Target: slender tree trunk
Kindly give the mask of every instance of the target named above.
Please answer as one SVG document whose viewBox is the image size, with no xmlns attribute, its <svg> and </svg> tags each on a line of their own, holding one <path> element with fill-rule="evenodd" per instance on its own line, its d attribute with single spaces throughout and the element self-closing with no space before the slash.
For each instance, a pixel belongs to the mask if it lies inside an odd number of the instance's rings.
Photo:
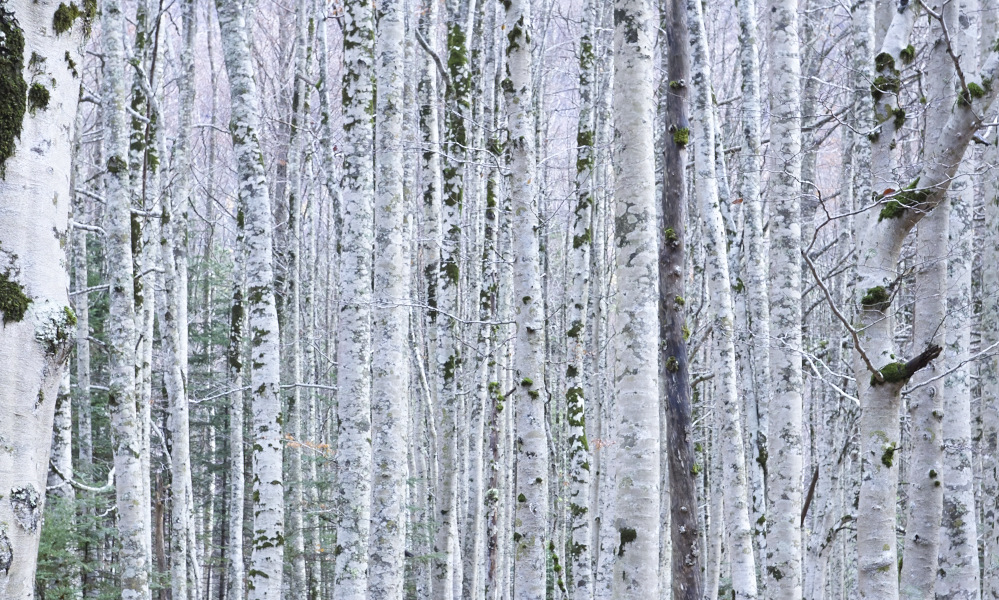
<svg viewBox="0 0 999 600">
<path fill-rule="evenodd" d="M 378 7 L 377 113 L 380 120 L 377 139 L 378 159 L 378 183 L 376 193 L 375 226 L 376 255 L 374 274 L 376 307 L 373 312 L 373 333 L 374 351 L 378 358 L 372 365 L 373 489 L 371 546 L 369 552 L 370 583 L 368 597 L 373 600 L 402 598 L 403 592 L 403 574 L 406 533 L 407 427 L 409 420 L 409 399 L 407 391 L 410 384 L 408 338 L 409 311 L 407 301 L 410 295 L 409 214 L 404 201 L 403 173 L 404 47 L 405 24 L 403 0 L 383 0 Z"/>
<path fill-rule="evenodd" d="M 124 17 L 119 0 L 105 0 L 102 5 L 102 48 L 105 58 L 105 148 L 108 156 L 105 175 L 106 219 L 108 226 L 107 258 L 110 275 L 109 347 L 110 359 L 109 402 L 111 413 L 118 513 L 118 528 L 121 538 L 120 562 L 123 600 L 144 600 L 149 598 L 149 526 L 142 461 L 143 450 L 141 421 L 136 409 L 136 343 L 134 282 L 132 256 L 134 219 L 129 195 L 128 140 L 126 100 L 124 33 Z"/>
<path fill-rule="evenodd" d="M 770 395 L 770 321 L 768 291 L 768 247 L 763 225 L 765 220 L 761 192 L 761 124 L 760 71 L 757 35 L 756 1 L 744 0 L 738 3 L 740 31 L 740 63 L 742 78 L 742 122 L 743 144 L 740 193 L 745 205 L 745 235 L 744 269 L 747 292 L 750 379 L 740 382 L 746 400 L 744 406 L 751 460 L 748 466 L 748 479 L 751 498 L 750 517 L 753 524 L 754 544 L 758 565 L 762 573 L 767 562 L 766 514 L 766 482 L 767 438 L 769 426 L 768 410 Z"/>
<path fill-rule="evenodd" d="M 567 291 L 567 299 L 572 302 L 567 319 L 568 354 L 565 386 L 568 433 L 569 535 L 570 597 L 574 600 L 591 600 L 593 592 L 590 541 L 590 466 L 591 458 L 588 438 L 586 434 L 586 400 L 592 394 L 587 385 L 593 381 L 588 372 L 590 368 L 586 355 L 588 330 L 594 325 L 587 320 L 592 239 L 593 188 L 595 153 L 594 149 L 595 127 L 594 109 L 595 95 L 595 3 L 591 0 L 585 3 L 583 17 L 583 34 L 579 48 L 580 115 L 577 127 L 576 198 L 572 229 L 573 236 L 567 269 L 572 279 Z"/>
<path fill-rule="evenodd" d="M 245 325 L 244 288 L 244 233 L 241 229 L 237 234 L 230 311 L 230 321 L 227 354 L 227 378 L 231 391 L 228 396 L 229 438 L 228 502 L 227 507 L 228 521 L 226 586 L 230 600 L 240 600 L 244 598 L 244 561 L 243 544 L 245 475 L 244 470 L 244 442 L 243 341 L 243 333 Z"/>
<path fill-rule="evenodd" d="M 216 5 L 222 36 L 226 67 L 229 77 L 232 112 L 230 127 L 240 183 L 237 223 L 242 231 L 247 249 L 245 270 L 248 292 L 247 313 L 252 345 L 250 355 L 250 384 L 252 392 L 253 432 L 253 523 L 252 552 L 246 584 L 250 600 L 278 600 L 281 594 L 284 547 L 284 500 L 283 496 L 280 382 L 280 335 L 274 296 L 271 206 L 260 143 L 261 131 L 259 101 L 251 60 L 247 14 L 239 3 L 217 0 Z"/>
<path fill-rule="evenodd" d="M 287 219 L 281 251 L 285 258 L 285 277 L 283 283 L 284 304 L 282 308 L 284 347 L 288 349 L 288 357 L 283 360 L 285 385 L 293 386 L 287 391 L 287 435 L 293 440 L 287 458 L 286 500 L 288 538 L 291 567 L 289 571 L 288 591 L 289 597 L 304 598 L 306 593 L 306 552 L 304 522 L 304 500 L 303 455 L 306 447 L 303 432 L 303 346 L 312 342 L 302 338 L 302 315 L 301 290 L 303 279 L 301 252 L 304 246 L 302 221 L 305 186 L 305 156 L 311 86 L 306 84 L 309 62 L 307 21 L 311 5 L 305 0 L 297 0 L 295 14 L 290 137 L 287 157 L 288 179 L 285 187 Z"/>
<path fill-rule="evenodd" d="M 999 600 L 999 509 L 999 402 L 982 401 L 983 480 L 982 485 L 982 534 L 984 541 L 984 557 L 982 587 L 984 600 Z M 982 346 L 988 347 L 999 342 L 999 246 L 999 178 L 987 178 L 985 183 L 984 205 L 987 225 L 982 254 L 983 276 L 983 303 L 981 321 L 983 333 Z M 999 398 L 999 357 L 993 355 L 985 360 L 981 369 L 983 398 Z M 995 165 L 999 158 L 999 135 L 993 132 L 983 160 Z M 983 30 L 989 21 L 983 19 Z M 994 16 L 990 24 L 996 25 Z"/>
<path fill-rule="evenodd" d="M 959 600 L 978 600 L 981 596 L 977 520 L 973 459 L 970 358 L 972 330 L 972 277 L 975 193 L 973 176 L 977 162 L 972 150 L 965 157 L 958 176 L 953 179 L 948 195 L 951 202 L 947 270 L 947 321 L 944 363 L 949 374 L 944 379 L 942 434 L 943 456 L 942 482 L 943 506 L 940 541 L 940 559 L 936 589 L 938 597 Z M 978 30 L 980 11 L 978 0 L 962 0 L 941 7 L 954 51 L 958 55 L 963 73 L 975 73 L 978 69 Z M 994 38 L 996 31 L 986 33 Z"/>
<path fill-rule="evenodd" d="M 752 529 L 749 522 L 748 499 L 740 404 L 737 399 L 736 362 L 734 343 L 734 315 L 726 243 L 726 235 L 719 201 L 715 171 L 715 135 L 710 86 L 711 81 L 702 13 L 700 3 L 687 2 L 687 10 L 691 23 L 691 77 L 694 97 L 692 103 L 693 127 L 696 134 L 695 153 L 696 191 L 705 231 L 709 304 L 713 325 L 713 350 L 715 403 L 722 416 L 719 444 L 726 492 L 725 515 L 733 591 L 738 599 L 754 599 L 757 594 L 757 582 L 753 552 Z"/>
<path fill-rule="evenodd" d="M 371 0 L 362 0 L 346 4 L 344 39 L 345 66 L 343 83 L 345 143 L 343 184 L 343 221 L 341 270 L 342 294 L 337 350 L 339 419 L 338 450 L 338 502 L 339 512 L 337 538 L 338 550 L 334 596 L 338 600 L 359 600 L 365 597 L 367 588 L 368 552 L 372 478 L 371 467 L 371 320 L 374 180 L 372 168 L 374 133 L 373 115 L 368 112 L 374 101 L 374 8 Z"/>
<path fill-rule="evenodd" d="M 905 540 L 900 582 L 900 598 L 913 600 L 934 598 L 940 547 L 940 530 L 943 501 L 941 478 L 943 471 L 942 421 L 944 405 L 944 380 L 939 378 L 945 369 L 943 364 L 932 364 L 913 378 L 914 383 L 923 387 L 911 391 L 908 402 L 912 423 L 912 447 L 908 467 L 908 501 Z M 913 321 L 913 342 L 917 349 L 931 344 L 942 345 L 945 336 L 943 327 L 947 313 L 947 280 L 949 200 L 945 200 L 922 221 L 917 232 L 917 252 L 919 259 L 914 292 L 916 300 Z M 948 56 L 938 53 L 927 66 L 927 99 L 932 105 L 953 102 L 953 64 Z M 932 23 L 931 35 L 938 40 L 941 36 L 940 23 Z M 941 110 L 931 113 L 938 120 L 928 122 L 929 127 L 940 126 Z"/>
<path fill-rule="evenodd" d="M 690 70 L 688 19 L 685 0 L 670 0 L 667 5 L 666 29 L 668 64 L 668 95 L 666 103 L 666 131 L 662 206 L 663 230 L 659 252 L 659 330 L 660 342 L 659 373 L 665 390 L 666 400 L 668 471 L 671 498 L 670 513 L 670 536 L 672 547 L 671 588 L 673 600 L 700 600 L 703 594 L 704 580 L 699 541 L 698 502 L 696 494 L 688 354 L 685 336 L 686 209 L 688 200 L 685 173 L 687 158 L 687 143 L 670 134 L 689 130 L 687 99 Z"/>
</svg>

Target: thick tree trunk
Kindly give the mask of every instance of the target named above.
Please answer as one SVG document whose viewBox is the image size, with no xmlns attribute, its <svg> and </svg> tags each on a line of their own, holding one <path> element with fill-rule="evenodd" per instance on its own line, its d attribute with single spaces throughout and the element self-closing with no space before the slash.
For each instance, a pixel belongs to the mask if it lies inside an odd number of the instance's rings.
<svg viewBox="0 0 999 600">
<path fill-rule="evenodd" d="M 503 81 L 509 133 L 513 250 L 513 311 L 516 323 L 513 360 L 514 386 L 512 401 L 516 414 L 516 476 L 513 536 L 515 584 L 513 597 L 517 600 L 543 600 L 546 596 L 546 561 L 548 549 L 549 451 L 546 430 L 545 407 L 544 320 L 537 221 L 535 126 L 531 108 L 533 104 L 532 40 L 531 3 L 527 0 L 513 0 L 505 4 L 507 76 Z"/>
<path fill-rule="evenodd" d="M 859 239 L 858 293 L 862 309 L 859 319 L 857 352 L 854 366 L 862 405 L 861 438 L 863 469 L 858 514 L 859 581 L 861 594 L 874 599 L 892 599 L 898 596 L 898 580 L 895 527 L 895 502 L 898 474 L 892 458 L 899 442 L 898 408 L 901 387 L 927 360 L 911 365 L 897 361 L 893 340 L 890 308 L 895 285 L 894 279 L 903 241 L 913 226 L 940 202 L 960 164 L 966 147 L 999 89 L 979 87 L 982 91 L 951 105 L 944 103 L 945 123 L 924 149 L 922 167 L 918 177 L 880 200 L 881 209 L 866 211 Z M 895 65 L 900 63 L 908 36 L 892 33 L 911 20 L 910 8 L 895 15 L 877 63 L 882 76 L 899 77 Z M 992 50 L 975 80 L 992 80 L 999 70 L 999 52 Z M 946 43 L 931 47 L 933 53 L 946 53 Z M 923 352 L 923 358 L 934 355 L 931 348 Z"/>
<path fill-rule="evenodd" d="M 373 488 L 371 546 L 369 552 L 370 585 L 367 597 L 373 600 L 402 598 L 406 533 L 406 496 L 409 407 L 409 312 L 407 301 L 410 295 L 409 216 L 403 193 L 404 36 L 405 28 L 403 0 L 383 0 L 378 7 L 377 112 L 380 120 L 377 134 L 378 168 L 375 215 L 376 258 L 374 263 L 375 307 L 373 314 L 373 333 L 374 353 L 378 358 L 372 365 Z"/>
<path fill-rule="evenodd" d="M 618 285 L 613 316 L 613 335 L 617 338 L 612 370 L 616 410 L 615 437 L 619 441 L 614 450 L 617 479 L 613 493 L 616 508 L 613 525 L 620 538 L 614 563 L 613 598 L 658 598 L 659 533 L 660 457 L 658 354 L 658 267 L 654 140 L 651 125 L 654 119 L 652 29 L 655 24 L 650 0 L 617 0 L 614 5 L 614 61 L 615 85 L 613 101 L 615 125 L 613 162 L 616 174 L 614 189 L 616 231 L 614 238 L 618 251 L 615 271 Z"/>
<path fill-rule="evenodd" d="M 374 177 L 372 159 L 374 136 L 373 116 L 369 111 L 374 102 L 374 6 L 370 0 L 362 0 L 346 4 L 344 39 L 345 66 L 343 83 L 345 143 L 343 188 L 343 220 L 341 272 L 342 294 L 337 350 L 339 419 L 338 452 L 338 550 L 334 596 L 338 600 L 359 600 L 365 597 L 367 586 L 369 527 L 371 508 L 371 326 Z"/>
<path fill-rule="evenodd" d="M 801 530 L 802 492 L 803 431 L 802 404 L 801 241 L 801 84 L 797 0 L 770 0 L 770 99 L 770 136 L 776 174 L 771 180 L 773 203 L 770 225 L 771 238 L 769 307 L 773 335 L 770 339 L 770 382 L 769 413 L 767 502 L 769 528 L 767 544 L 767 597 L 782 600 L 796 600 L 802 596 L 802 534 Z"/>
</svg>

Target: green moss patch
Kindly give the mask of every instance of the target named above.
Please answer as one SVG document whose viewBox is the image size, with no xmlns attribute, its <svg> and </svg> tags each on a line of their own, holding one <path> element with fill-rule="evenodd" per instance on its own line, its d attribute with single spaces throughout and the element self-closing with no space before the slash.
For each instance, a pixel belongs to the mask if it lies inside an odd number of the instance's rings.
<svg viewBox="0 0 999 600">
<path fill-rule="evenodd" d="M 20 137 L 26 105 L 27 84 L 23 76 L 24 62 L 24 39 L 23 32 L 12 12 L 0 7 L 0 178 L 4 177 L 5 161 L 15 153 L 15 140 Z"/>
<path fill-rule="evenodd" d="M 21 285 L 10 279 L 10 272 L 6 273 L 0 273 L 0 311 L 3 315 L 3 323 L 5 325 L 11 322 L 19 322 L 23 319 L 31 300 L 24 292 L 24 288 Z"/>
<path fill-rule="evenodd" d="M 39 83 L 33 83 L 30 87 L 28 93 L 28 102 L 31 112 L 38 110 L 43 110 L 48 107 L 50 99 L 50 92 L 45 86 Z"/>
</svg>

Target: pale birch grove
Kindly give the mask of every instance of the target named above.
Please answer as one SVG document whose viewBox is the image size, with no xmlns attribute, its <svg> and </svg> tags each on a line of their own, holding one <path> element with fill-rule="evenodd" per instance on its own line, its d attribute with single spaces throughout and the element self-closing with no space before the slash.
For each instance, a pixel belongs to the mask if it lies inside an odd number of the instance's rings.
<svg viewBox="0 0 999 600">
<path fill-rule="evenodd" d="M 730 3 L 674 0 L 0 0 L 0 600 L 645 600 L 999 599 L 999 12 L 997 0 L 742 0 Z"/>
</svg>

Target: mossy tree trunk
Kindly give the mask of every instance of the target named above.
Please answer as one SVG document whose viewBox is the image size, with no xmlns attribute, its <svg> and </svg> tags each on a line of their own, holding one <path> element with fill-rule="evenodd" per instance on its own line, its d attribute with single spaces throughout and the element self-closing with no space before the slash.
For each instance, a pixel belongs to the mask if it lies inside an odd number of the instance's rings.
<svg viewBox="0 0 999 600">
<path fill-rule="evenodd" d="M 858 243 L 858 303 L 861 309 L 857 325 L 859 351 L 855 353 L 855 370 L 861 402 L 861 457 L 863 470 L 858 511 L 858 565 L 860 594 L 873 599 L 893 599 L 898 597 L 898 572 L 895 535 L 898 474 L 894 453 L 899 443 L 899 409 L 901 387 L 940 350 L 933 345 L 922 352 L 918 361 L 900 362 L 894 344 L 892 306 L 902 244 L 910 230 L 941 201 L 961 163 L 966 148 L 999 89 L 978 84 L 977 92 L 952 104 L 946 103 L 935 109 L 943 112 L 938 121 L 944 124 L 927 140 L 918 177 L 891 188 L 897 190 L 875 198 L 881 208 L 873 207 L 860 217 Z M 895 14 L 875 63 L 885 70 L 902 61 L 902 53 L 908 54 L 908 35 L 894 35 L 911 17 L 909 8 Z M 992 81 L 999 72 L 999 52 L 992 48 L 979 71 L 966 73 L 970 81 Z M 937 44 L 929 50 L 933 53 L 945 53 L 947 44 Z"/>
<path fill-rule="evenodd" d="M 670 0 L 666 5 L 667 66 L 668 94 L 666 105 L 664 173 L 662 205 L 663 224 L 659 252 L 659 329 L 660 345 L 659 372 L 666 399 L 665 419 L 670 501 L 670 521 L 671 565 L 669 578 L 672 596 L 676 600 L 701 600 L 704 585 L 699 539 L 700 530 L 693 442 L 691 393 L 685 328 L 686 210 L 688 200 L 685 172 L 687 161 L 687 145 L 676 140 L 667 133 L 689 129 L 687 82 L 690 78 L 690 61 L 688 19 L 685 0 Z"/>
<path fill-rule="evenodd" d="M 238 225 L 246 245 L 245 275 L 248 294 L 246 303 L 250 340 L 250 386 L 252 391 L 253 435 L 253 527 L 252 548 L 246 585 L 250 600 L 277 600 L 281 596 L 284 548 L 284 507 L 282 461 L 280 381 L 280 335 L 274 294 L 273 247 L 271 219 L 271 204 L 261 150 L 261 126 L 259 100 L 250 49 L 249 30 L 252 14 L 239 3 L 217 0 L 216 5 L 222 36 L 226 68 L 230 82 L 231 116 L 230 127 L 240 183 L 239 190 Z"/>
<path fill-rule="evenodd" d="M 344 39 L 344 76 L 343 81 L 345 148 L 342 185 L 344 226 L 342 234 L 340 323 L 337 344 L 338 380 L 338 508 L 337 559 L 334 597 L 338 600 L 360 600 L 366 596 L 368 584 L 368 553 L 372 479 L 371 466 L 371 329 L 373 226 L 374 177 L 372 159 L 374 147 L 374 98 L 375 37 L 374 4 L 369 0 L 362 0 L 346 4 Z"/>
</svg>

